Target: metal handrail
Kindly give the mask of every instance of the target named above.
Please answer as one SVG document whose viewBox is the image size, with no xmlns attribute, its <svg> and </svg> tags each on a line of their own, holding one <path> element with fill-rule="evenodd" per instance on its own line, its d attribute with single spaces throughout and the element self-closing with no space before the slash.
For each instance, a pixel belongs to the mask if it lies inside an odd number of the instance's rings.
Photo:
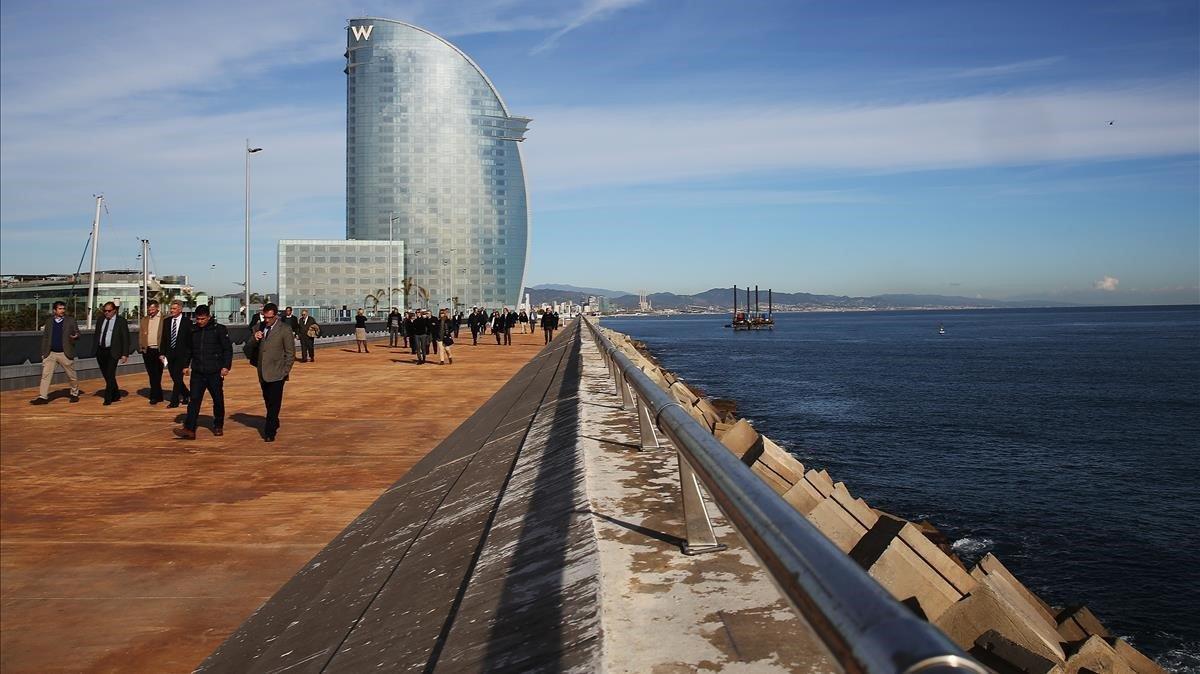
<svg viewBox="0 0 1200 674">
<path fill-rule="evenodd" d="M 668 437 L 704 485 L 710 496 L 759 560 L 787 601 L 811 626 L 846 671 L 873 674 L 963 672 L 981 674 L 989 671 L 961 650 L 936 627 L 914 615 L 758 477 L 612 343 L 593 322 L 583 318 L 617 378 L 633 391 L 638 403 L 646 405 L 654 425 Z"/>
</svg>

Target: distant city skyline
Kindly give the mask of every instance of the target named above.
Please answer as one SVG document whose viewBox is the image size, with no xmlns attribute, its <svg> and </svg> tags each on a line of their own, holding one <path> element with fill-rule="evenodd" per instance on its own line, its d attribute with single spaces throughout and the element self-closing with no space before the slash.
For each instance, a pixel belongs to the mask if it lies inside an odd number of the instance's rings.
<svg viewBox="0 0 1200 674">
<path fill-rule="evenodd" d="M 444 36 L 484 67 L 512 110 L 536 119 L 523 144 L 532 217 L 527 282 L 688 293 L 745 282 L 792 292 L 858 296 L 911 293 L 1107 304 L 1200 303 L 1200 11 L 1194 2 L 820 4 L 747 0 L 731 13 L 726 4 L 628 0 L 332 3 L 305 0 L 285 3 L 119 4 L 5 2 L 0 11 L 0 274 L 74 273 L 87 239 L 96 193 L 106 194 L 99 267 L 139 269 L 137 237 L 150 238 L 154 272 L 190 274 L 195 287 L 218 294 L 235 291 L 241 278 L 244 139 L 265 150 L 252 159 L 252 282 L 274 293 L 277 240 L 339 238 L 345 233 L 345 44 L 335 27 L 360 14 L 409 22 Z"/>
</svg>

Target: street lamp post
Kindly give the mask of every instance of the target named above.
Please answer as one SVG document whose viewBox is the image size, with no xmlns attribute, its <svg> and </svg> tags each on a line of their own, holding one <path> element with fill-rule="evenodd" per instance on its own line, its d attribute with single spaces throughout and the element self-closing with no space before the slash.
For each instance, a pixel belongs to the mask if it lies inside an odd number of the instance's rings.
<svg viewBox="0 0 1200 674">
<path fill-rule="evenodd" d="M 245 215 L 245 303 L 246 309 L 245 318 L 248 324 L 250 317 L 250 296 L 251 292 L 250 267 L 250 155 L 262 151 L 262 148 L 251 148 L 248 137 L 246 143 L 245 168 Z"/>
<path fill-rule="evenodd" d="M 395 306 L 393 298 L 393 293 L 395 281 L 395 270 L 394 239 L 394 224 L 399 216 L 393 214 L 390 219 L 389 224 L 389 282 L 388 293 L 389 309 Z"/>
</svg>

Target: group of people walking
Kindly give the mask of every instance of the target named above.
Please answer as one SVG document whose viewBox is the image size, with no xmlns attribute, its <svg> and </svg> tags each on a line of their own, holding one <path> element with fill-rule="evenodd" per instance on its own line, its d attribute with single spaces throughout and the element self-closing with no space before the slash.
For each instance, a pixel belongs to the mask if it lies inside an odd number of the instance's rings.
<svg viewBox="0 0 1200 674">
<path fill-rule="evenodd" d="M 194 321 L 184 316 L 182 301 L 171 301 L 168 316 L 161 315 L 159 302 L 151 299 L 139 324 L 137 349 L 142 355 L 149 382 L 149 405 L 158 405 L 166 400 L 161 380 L 165 368 L 173 384 L 167 408 L 188 407 L 183 424 L 172 432 L 180 438 L 195 439 L 200 409 L 206 393 L 212 397 L 213 435 L 222 436 L 225 417 L 224 380 L 232 367 L 233 347 L 227 328 L 214 319 L 207 304 L 195 307 Z M 249 362 L 256 368 L 266 410 L 263 439 L 273 443 L 278 432 L 284 387 L 295 359 L 295 335 L 299 334 L 305 361 L 312 360 L 313 344 L 319 327 L 306 311 L 299 316 L 281 316 L 276 305 L 268 302 L 250 324 L 251 334 L 243 348 Z M 67 316 L 65 302 L 56 302 L 42 331 L 41 350 L 43 367 L 39 395 L 30 402 L 36 405 L 49 404 L 49 386 L 57 369 L 61 367 L 70 379 L 70 403 L 79 402 L 79 389 L 75 363 L 80 334 L 76 320 Z M 116 305 L 110 301 L 103 306 L 103 318 L 97 328 L 95 356 L 105 382 L 103 397 L 106 406 L 119 402 L 121 395 L 117 380 L 117 367 L 126 362 L 133 347 L 127 320 L 118 314 Z"/>
<path fill-rule="evenodd" d="M 168 315 L 161 315 L 159 301 L 149 300 L 146 315 L 139 319 L 137 351 L 141 353 L 149 382 L 149 403 L 154 406 L 166 400 L 162 384 L 164 368 L 173 384 L 167 408 L 187 407 L 183 425 L 172 432 L 180 438 L 195 439 L 200 409 L 206 392 L 212 399 L 213 435 L 222 436 L 225 417 L 223 382 L 232 367 L 233 345 L 227 328 L 215 320 L 207 304 L 195 307 L 194 322 L 184 315 L 182 302 L 176 299 L 168 304 Z M 251 365 L 256 368 L 266 411 L 262 438 L 272 443 L 277 435 L 285 385 L 296 360 L 296 339 L 300 344 L 300 362 L 315 362 L 314 343 L 321 327 L 305 309 L 297 317 L 289 306 L 281 315 L 276 304 L 268 303 L 249 321 L 250 335 L 242 349 Z M 506 307 L 489 313 L 477 306 L 466 316 L 441 309 L 435 318 L 428 309 L 401 313 L 394 308 L 388 316 L 389 346 L 409 348 L 419 364 L 424 364 L 432 351 L 437 354 L 439 364 L 453 364 L 452 348 L 464 321 L 471 331 L 473 345 L 477 345 L 480 336 L 490 331 L 498 344 L 511 345 L 514 326 L 532 332 L 534 322 L 525 311 L 513 312 Z M 41 340 L 42 372 L 38 396 L 30 402 L 35 405 L 49 404 L 49 387 L 56 369 L 61 368 L 70 380 L 69 403 L 78 403 L 80 394 L 75 364 L 80 333 L 77 322 L 67 315 L 64 301 L 54 303 L 51 316 L 43 326 Z M 129 326 L 113 301 L 102 306 L 103 317 L 96 331 L 95 358 L 105 382 L 103 405 L 118 403 L 122 395 L 117 382 L 117 366 L 126 363 L 133 348 Z M 545 310 L 539 320 L 548 344 L 559 325 L 559 313 Z M 354 331 L 359 353 L 368 352 L 365 313 L 359 310 Z"/>
</svg>

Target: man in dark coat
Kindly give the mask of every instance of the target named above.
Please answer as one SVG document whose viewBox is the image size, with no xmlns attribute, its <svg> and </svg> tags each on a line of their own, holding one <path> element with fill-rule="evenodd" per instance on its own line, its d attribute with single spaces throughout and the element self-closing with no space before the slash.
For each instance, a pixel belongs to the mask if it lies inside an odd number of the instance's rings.
<svg viewBox="0 0 1200 674">
<path fill-rule="evenodd" d="M 301 353 L 301 362 L 315 362 L 314 342 L 320 328 L 314 318 L 310 316 L 307 309 L 301 311 L 301 314 L 296 324 L 296 333 L 300 341 Z"/>
<path fill-rule="evenodd" d="M 263 434 L 265 442 L 274 442 L 279 426 L 279 416 L 283 399 L 284 387 L 295 359 L 294 337 L 290 324 L 277 315 L 277 305 L 268 302 L 263 309 L 263 321 L 245 345 L 245 352 L 248 358 L 256 367 L 266 410 L 266 416 Z"/>
<path fill-rule="evenodd" d="M 108 302 L 103 305 L 104 316 L 96 333 L 96 360 L 106 383 L 104 394 L 104 405 L 110 405 L 120 399 L 120 392 L 116 376 L 117 366 L 128 361 L 128 355 L 131 350 L 131 337 L 126 319 L 118 313 L 115 303 Z"/>
<path fill-rule="evenodd" d="M 161 335 L 159 339 L 160 350 L 173 383 L 172 393 L 167 408 L 177 408 L 180 404 L 187 405 L 191 399 L 184 373 L 190 362 L 190 351 L 193 325 L 191 320 L 183 315 L 183 306 L 181 300 L 173 300 L 168 307 L 169 316 L 163 322 Z"/>
<path fill-rule="evenodd" d="M 195 439 L 199 413 L 205 391 L 209 392 L 213 399 L 213 434 L 219 436 L 223 435 L 224 410 L 223 381 L 232 367 L 232 345 L 227 328 L 213 320 L 208 305 L 198 305 L 195 310 L 196 324 L 191 336 L 190 354 L 191 358 L 189 366 L 184 372 L 185 376 L 190 375 L 191 395 L 183 427 L 174 429 L 174 435 L 186 439 Z"/>
<path fill-rule="evenodd" d="M 412 343 L 417 364 L 425 364 L 430 337 L 433 327 L 433 322 L 431 318 L 427 316 L 427 312 L 421 310 L 411 322 L 410 333 L 410 342 Z"/>
<path fill-rule="evenodd" d="M 53 303 L 52 316 L 43 327 L 41 340 L 42 374 L 39 392 L 39 396 L 29 402 L 39 405 L 48 404 L 49 388 L 56 368 L 61 366 L 67 375 L 70 382 L 70 403 L 77 403 L 79 399 L 78 380 L 74 366 L 76 353 L 75 344 L 80 335 L 76 321 L 66 315 L 66 304 L 60 300 Z"/>
</svg>

